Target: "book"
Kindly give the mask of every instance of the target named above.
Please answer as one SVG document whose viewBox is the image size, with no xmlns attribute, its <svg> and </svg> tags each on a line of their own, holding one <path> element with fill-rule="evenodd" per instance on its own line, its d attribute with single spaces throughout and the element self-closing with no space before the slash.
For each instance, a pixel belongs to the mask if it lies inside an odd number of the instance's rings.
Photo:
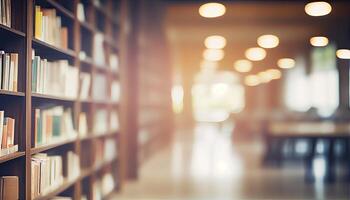
<svg viewBox="0 0 350 200">
<path fill-rule="evenodd" d="M 89 98 L 89 94 L 91 82 L 91 76 L 90 74 L 85 72 L 81 72 L 80 75 L 80 98 L 81 100 L 85 100 Z"/>
<path fill-rule="evenodd" d="M 80 161 L 79 156 L 72 151 L 68 151 L 67 156 L 67 179 L 69 180 L 73 180 L 77 178 L 79 176 L 80 172 Z"/>
<path fill-rule="evenodd" d="M 119 131 L 120 126 L 119 123 L 119 117 L 118 112 L 114 111 L 112 111 L 110 115 L 110 130 L 113 131 Z"/>
<path fill-rule="evenodd" d="M 65 156 L 66 156 L 66 163 L 63 162 L 64 160 L 62 155 L 49 155 L 45 153 L 40 153 L 33 156 L 31 160 L 32 188 L 32 195 L 31 193 L 33 199 L 46 194 L 62 185 L 66 181 L 70 181 L 76 179 L 80 174 L 80 161 L 79 156 L 72 151 L 68 151 Z M 67 170 L 66 171 L 66 175 L 64 177 L 63 169 Z"/>
<path fill-rule="evenodd" d="M 78 20 L 84 22 L 86 19 L 85 15 L 85 11 L 84 4 L 80 2 L 77 4 L 77 16 Z"/>
<path fill-rule="evenodd" d="M 5 53 L 4 51 L 0 51 L 0 83 L 0 89 L 5 90 L 16 92 L 17 92 L 18 88 L 18 54 L 16 53 Z"/>
<path fill-rule="evenodd" d="M 111 100 L 114 102 L 118 103 L 120 100 L 120 83 L 117 81 L 113 81 L 111 85 Z"/>
<path fill-rule="evenodd" d="M 17 176 L 4 176 L 0 177 L 0 199 L 3 200 L 18 200 L 19 198 L 19 181 Z"/>
<path fill-rule="evenodd" d="M 108 124 L 107 126 L 108 120 L 108 111 L 104 109 L 97 109 L 95 113 L 94 123 L 93 124 L 93 128 L 94 134 L 98 135 L 105 134 L 108 130 Z"/>
<path fill-rule="evenodd" d="M 63 161 L 62 156 L 56 155 L 48 155 L 44 153 L 40 153 L 34 155 L 31 160 L 31 164 L 32 166 L 31 170 L 32 178 L 32 198 L 35 198 L 44 195 L 58 187 L 62 184 L 64 180 L 63 173 Z"/>
<path fill-rule="evenodd" d="M 107 99 L 107 79 L 105 75 L 98 73 L 96 73 L 94 79 L 92 87 L 92 98 L 95 100 L 99 101 L 103 101 Z"/>
<path fill-rule="evenodd" d="M 111 69 L 111 71 L 116 72 L 120 71 L 119 70 L 119 58 L 116 54 L 112 53 L 109 57 L 109 61 Z"/>
<path fill-rule="evenodd" d="M 11 27 L 11 1 L 13 0 L 0 0 L 0 24 L 1 24 L 5 26 Z"/>
<path fill-rule="evenodd" d="M 35 121 L 34 126 L 34 146 L 38 146 L 50 144 L 55 143 L 66 140 L 73 139 L 77 137 L 77 132 L 74 128 L 73 121 L 72 112 L 70 108 L 65 108 L 61 106 L 56 106 L 49 108 L 41 109 L 39 108 L 35 109 L 34 117 Z"/>
<path fill-rule="evenodd" d="M 0 111 L 0 150 L 2 146 L 3 131 L 4 117 L 4 111 Z"/>
<path fill-rule="evenodd" d="M 103 33 L 96 33 L 93 40 L 94 44 L 93 53 L 93 58 L 97 65 L 97 67 L 106 67 L 105 53 L 104 42 L 104 38 Z"/>
<path fill-rule="evenodd" d="M 73 99 L 77 98 L 78 93 L 79 81 L 79 68 L 69 65 L 68 60 L 49 61 L 38 56 L 33 53 L 32 60 L 32 92 L 35 93 L 69 98 Z"/>
<path fill-rule="evenodd" d="M 86 113 L 82 112 L 79 115 L 79 126 L 78 130 L 80 137 L 83 137 L 87 135 L 88 129 L 87 125 L 88 121 L 87 123 L 87 118 Z"/>
<path fill-rule="evenodd" d="M 37 5 L 35 7 L 35 24 L 34 37 L 49 44 L 65 49 L 69 48 L 68 47 L 68 28 L 63 26 L 62 27 L 61 17 L 57 15 L 57 13 L 55 9 L 47 8 L 43 8 Z"/>
</svg>

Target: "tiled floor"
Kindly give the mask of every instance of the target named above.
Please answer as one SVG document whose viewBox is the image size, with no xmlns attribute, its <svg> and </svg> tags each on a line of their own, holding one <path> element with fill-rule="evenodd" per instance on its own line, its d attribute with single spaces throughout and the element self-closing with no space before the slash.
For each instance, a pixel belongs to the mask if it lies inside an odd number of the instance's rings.
<svg viewBox="0 0 350 200">
<path fill-rule="evenodd" d="M 350 187 L 348 183 L 343 182 L 339 182 L 332 184 L 310 184 L 304 183 L 302 167 L 265 168 L 260 166 L 262 147 L 258 142 L 232 143 L 230 133 L 212 125 L 198 125 L 193 132 L 188 132 L 184 131 L 177 134 L 172 145 L 157 154 L 144 164 L 140 171 L 140 179 L 136 182 L 130 182 L 125 185 L 123 191 L 119 194 L 115 195 L 112 199 L 135 200 L 199 200 L 268 199 L 284 200 L 289 199 L 350 199 Z"/>
</svg>

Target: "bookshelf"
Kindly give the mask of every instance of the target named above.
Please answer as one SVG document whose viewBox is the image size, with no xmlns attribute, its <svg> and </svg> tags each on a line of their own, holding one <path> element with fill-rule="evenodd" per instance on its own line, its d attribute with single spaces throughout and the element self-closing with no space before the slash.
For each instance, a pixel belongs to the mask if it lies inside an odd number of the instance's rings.
<svg viewBox="0 0 350 200">
<path fill-rule="evenodd" d="M 124 7 L 125 1 L 120 0 L 31 0 L 26 1 L 11 0 L 11 27 L 0 24 L 0 49 L 6 52 L 18 54 L 18 84 L 17 91 L 11 91 L 0 89 L 0 111 L 4 111 L 6 116 L 15 119 L 14 143 L 18 145 L 18 151 L 0 157 L 0 176 L 19 176 L 19 198 L 29 200 L 50 199 L 56 196 L 70 197 L 74 199 L 82 199 L 83 195 L 87 199 L 95 199 L 97 194 L 101 194 L 102 199 L 107 198 L 114 191 L 118 190 L 122 181 L 121 168 L 121 130 L 119 123 L 121 113 L 120 108 L 121 67 L 120 62 L 121 42 L 121 11 Z M 33 92 L 34 69 L 32 64 L 33 52 L 37 56 L 50 62 L 65 60 L 69 66 L 78 71 L 77 82 L 77 88 L 74 97 L 48 93 L 49 89 L 45 92 Z M 43 153 L 52 156 L 58 156 L 62 158 L 63 178 L 62 183 L 49 190 L 33 196 L 33 189 L 32 162 L 34 157 Z M 36 6 L 53 11 L 60 19 L 61 26 L 67 28 L 66 47 L 36 38 Z M 67 118 L 71 115 L 73 129 L 76 133 L 75 137 L 62 136 L 62 129 L 59 137 L 53 137 L 42 143 L 36 145 L 39 135 L 43 138 L 42 132 L 37 130 L 40 126 L 36 123 L 45 119 L 59 119 L 60 129 Z M 74 152 L 79 158 L 80 171 L 73 177 L 67 177 L 68 151 Z M 43 116 L 43 111 L 57 107 L 70 114 L 59 117 L 55 114 Z M 50 126 L 50 122 L 45 121 L 45 130 Z M 103 185 L 111 185 L 107 190 Z M 38 112 L 43 119 L 37 118 Z M 83 6 L 84 13 L 80 12 Z M 116 150 L 111 152 L 111 148 Z"/>
</svg>

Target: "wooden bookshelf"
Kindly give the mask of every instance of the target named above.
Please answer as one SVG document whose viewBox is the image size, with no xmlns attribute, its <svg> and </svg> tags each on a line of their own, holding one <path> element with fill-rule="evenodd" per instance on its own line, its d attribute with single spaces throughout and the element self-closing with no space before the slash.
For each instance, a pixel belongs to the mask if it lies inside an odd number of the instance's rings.
<svg viewBox="0 0 350 200">
<path fill-rule="evenodd" d="M 15 118 L 16 122 L 15 133 L 15 142 L 18 146 L 18 152 L 0 157 L 0 176 L 19 176 L 19 198 L 29 200 L 33 199 L 40 200 L 49 199 L 55 196 L 65 196 L 80 200 L 83 195 L 92 200 L 94 183 L 100 180 L 103 175 L 107 173 L 112 175 L 115 184 L 114 191 L 118 190 L 122 182 L 121 167 L 122 160 L 119 156 L 121 149 L 121 130 L 113 127 L 113 114 L 122 115 L 120 109 L 120 102 L 112 99 L 111 87 L 113 82 L 118 82 L 122 85 L 120 64 L 117 72 L 113 71 L 109 62 L 109 58 L 113 54 L 118 56 L 120 62 L 122 48 L 120 28 L 122 21 L 122 13 L 127 14 L 121 9 L 126 9 L 125 0 L 100 0 L 100 5 L 95 4 L 96 0 L 30 0 L 26 1 L 12 0 L 12 13 L 11 19 L 16 22 L 12 28 L 0 24 L 0 49 L 5 51 L 19 54 L 18 85 L 18 92 L 14 92 L 0 89 L 0 110 Z M 88 99 L 73 98 L 37 93 L 32 92 L 32 53 L 35 49 L 35 54 L 50 61 L 55 61 L 63 59 L 68 60 L 70 65 L 77 67 L 80 73 L 85 72 L 91 74 L 91 81 Z M 63 184 L 45 194 L 35 198 L 31 196 L 32 181 L 31 172 L 31 160 L 34 155 L 43 152 L 64 157 L 69 150 L 80 156 L 80 174 L 75 178 L 65 180 Z M 74 128 L 78 130 L 80 112 L 87 112 L 88 132 L 86 136 L 79 135 L 72 139 L 64 139 L 41 146 L 34 146 L 34 113 L 36 108 L 46 107 L 63 106 L 72 110 Z M 62 24 L 68 26 L 68 48 L 64 49 L 40 40 L 34 37 L 35 27 L 35 5 L 46 8 L 55 9 L 57 14 L 62 20 Z M 98 158 L 94 153 L 100 144 L 105 144 L 108 140 L 113 140 L 116 145 L 116 157 L 110 160 L 97 163 Z M 104 52 L 106 64 L 96 62 L 94 56 L 94 36 L 102 32 Z M 93 124 L 97 117 L 96 115 L 99 110 L 104 110 L 106 114 L 105 132 L 94 135 Z M 93 97 L 94 84 L 99 84 L 97 78 L 98 74 L 105 78 L 105 96 L 102 101 Z M 79 2 L 84 6 L 86 21 L 80 21 L 77 16 Z M 84 59 L 80 55 L 82 50 L 86 54 Z M 105 199 L 111 194 L 110 192 L 101 198 Z M 68 161 L 63 158 L 63 167 Z"/>
</svg>

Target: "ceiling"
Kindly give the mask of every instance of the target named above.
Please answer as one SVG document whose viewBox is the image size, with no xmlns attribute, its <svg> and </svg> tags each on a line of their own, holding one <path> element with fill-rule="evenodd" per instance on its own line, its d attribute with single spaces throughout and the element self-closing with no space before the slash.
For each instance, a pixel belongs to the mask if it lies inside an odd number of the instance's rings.
<svg viewBox="0 0 350 200">
<path fill-rule="evenodd" d="M 225 52 L 225 58 L 219 63 L 220 69 L 233 70 L 233 61 L 244 58 L 244 51 L 248 48 L 257 46 L 256 41 L 257 37 L 264 34 L 276 34 L 280 39 L 280 44 L 277 48 L 267 50 L 267 57 L 262 61 L 254 62 L 254 73 L 268 68 L 276 67 L 276 62 L 278 58 L 285 57 L 294 57 L 300 54 L 306 54 L 310 46 L 308 41 L 310 37 L 318 35 L 325 35 L 331 39 L 338 39 L 339 32 L 344 31 L 349 32 L 349 28 L 350 11 L 350 4 L 345 2 L 340 2 L 332 4 L 333 10 L 330 15 L 322 17 L 311 17 L 305 14 L 304 9 L 305 2 L 297 1 L 263 1 L 225 2 L 226 12 L 224 16 L 212 19 L 207 19 L 199 16 L 198 9 L 201 4 L 196 2 L 188 3 L 178 2 L 169 4 L 165 21 L 165 26 L 171 49 L 172 55 L 172 60 L 175 66 L 179 68 L 185 68 L 185 71 L 199 71 L 199 64 L 202 59 L 202 53 L 205 48 L 203 43 L 205 38 L 210 35 L 223 35 L 227 40 L 227 46 L 224 48 Z"/>
</svg>

